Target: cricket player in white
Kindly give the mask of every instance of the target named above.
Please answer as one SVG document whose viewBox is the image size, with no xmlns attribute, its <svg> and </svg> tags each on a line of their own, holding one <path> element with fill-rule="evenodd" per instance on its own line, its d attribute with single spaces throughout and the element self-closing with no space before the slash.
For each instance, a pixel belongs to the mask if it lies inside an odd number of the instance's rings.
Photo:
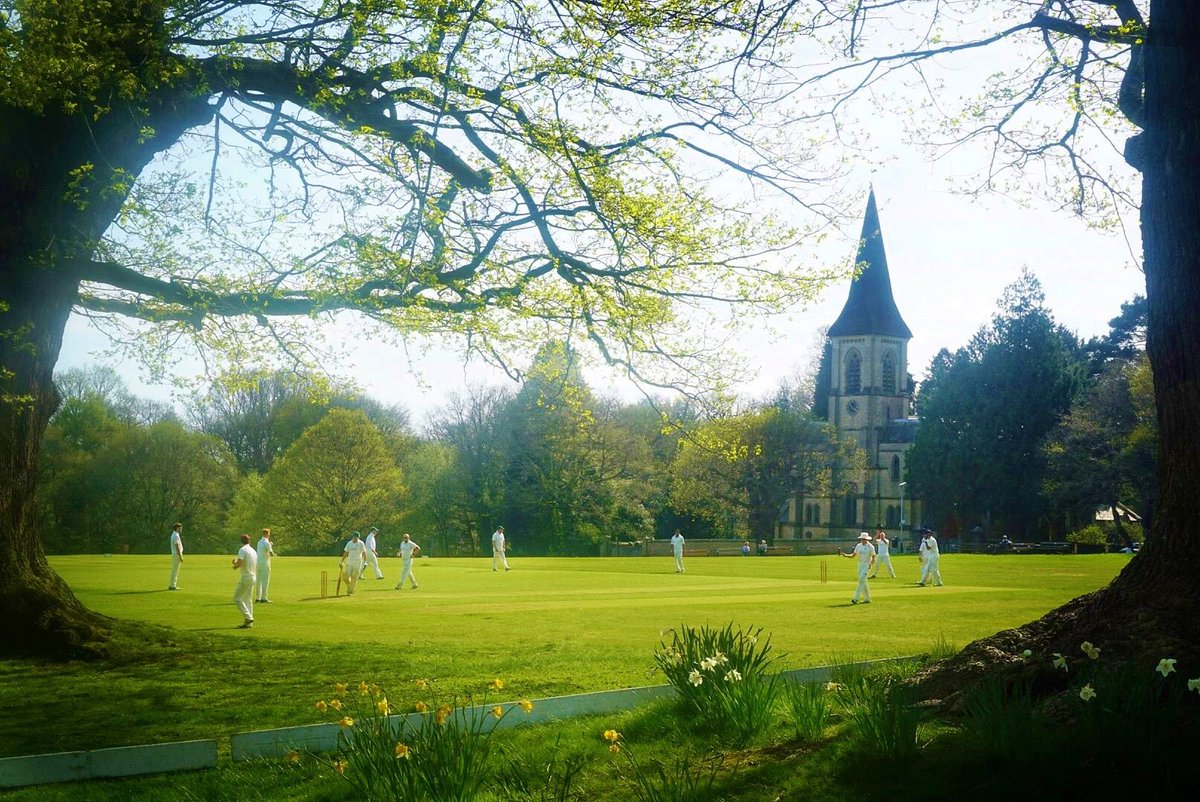
<svg viewBox="0 0 1200 802">
<path fill-rule="evenodd" d="M 399 583 L 395 586 L 397 590 L 402 589 L 406 578 L 410 580 L 412 589 L 417 589 L 418 585 L 413 574 L 412 567 L 413 558 L 419 554 L 421 550 L 418 544 L 412 542 L 408 533 L 404 533 L 402 537 L 402 542 L 397 554 L 402 560 L 402 572 Z"/>
<path fill-rule="evenodd" d="M 346 543 L 342 558 L 342 570 L 347 586 L 347 595 L 353 595 L 358 580 L 363 570 L 366 560 L 366 545 L 361 539 L 360 532 L 354 531 L 351 540 Z"/>
<path fill-rule="evenodd" d="M 671 539 L 673 554 L 677 573 L 684 573 L 683 554 L 685 540 L 680 531 L 676 529 Z"/>
<path fill-rule="evenodd" d="M 501 564 L 507 572 L 510 569 L 506 559 L 506 541 L 503 526 L 498 526 L 496 531 L 492 534 L 492 570 L 496 572 Z"/>
<path fill-rule="evenodd" d="M 177 581 L 183 559 L 183 547 L 181 535 L 182 523 L 176 523 L 171 533 L 169 542 L 172 559 L 172 568 L 168 590 L 174 591 L 178 590 Z"/>
<path fill-rule="evenodd" d="M 886 566 L 891 579 L 896 577 L 889 555 L 890 549 L 890 542 L 886 534 L 882 528 L 878 528 L 876 532 L 874 544 L 876 551 L 876 560 L 873 571 L 869 578 L 876 577 L 881 566 Z"/>
<path fill-rule="evenodd" d="M 250 545 L 250 534 L 243 534 L 240 538 L 242 545 L 232 563 L 233 568 L 240 571 L 238 582 L 235 588 L 233 599 L 234 603 L 243 614 L 244 621 L 239 628 L 251 628 L 254 622 L 253 611 L 254 592 L 256 581 L 256 573 L 257 555 L 254 547 Z"/>
<path fill-rule="evenodd" d="M 365 540 L 366 550 L 366 561 L 363 569 L 364 573 L 367 565 L 373 568 L 377 580 L 385 578 L 378 563 L 376 534 L 378 533 L 378 528 L 372 527 L 369 532 Z"/>
<path fill-rule="evenodd" d="M 255 595 L 257 603 L 270 603 L 269 595 L 269 585 L 271 570 L 271 559 L 275 554 L 273 550 L 273 545 L 270 539 L 271 532 L 270 528 L 264 528 L 260 539 L 257 545 L 257 568 L 256 591 Z"/>
<path fill-rule="evenodd" d="M 939 551 L 937 542 L 932 532 L 927 532 L 924 536 L 918 551 L 922 558 L 922 571 L 919 585 L 924 586 L 931 578 L 935 586 L 942 586 L 943 582 L 939 571 Z"/>
<path fill-rule="evenodd" d="M 858 537 L 858 542 L 851 554 L 838 551 L 841 556 L 858 560 L 858 584 L 854 596 L 851 601 L 852 604 L 858 604 L 862 596 L 862 603 L 867 604 L 871 603 L 870 591 L 868 581 L 868 572 L 875 560 L 876 555 L 875 548 L 871 544 L 871 534 L 862 531 Z"/>
</svg>

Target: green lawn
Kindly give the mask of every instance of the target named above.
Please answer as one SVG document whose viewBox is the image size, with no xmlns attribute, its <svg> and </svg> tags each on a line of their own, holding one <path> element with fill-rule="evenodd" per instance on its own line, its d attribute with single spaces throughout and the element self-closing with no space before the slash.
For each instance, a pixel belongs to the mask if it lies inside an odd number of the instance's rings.
<svg viewBox="0 0 1200 802">
<path fill-rule="evenodd" d="M 1059 556 L 949 555 L 941 559 L 945 588 L 918 587 L 916 557 L 894 557 L 899 577 L 873 579 L 874 604 L 852 607 L 855 565 L 837 557 L 693 558 L 684 575 L 675 575 L 670 558 L 553 559 L 513 557 L 511 572 L 493 573 L 487 559 L 420 559 L 416 566 L 420 590 L 394 591 L 400 561 L 385 560 L 385 581 L 363 580 L 355 597 L 319 598 L 319 571 L 328 570 L 332 594 L 337 570 L 334 559 L 285 557 L 275 559 L 270 604 L 257 606 L 255 629 L 237 630 L 241 617 L 230 600 L 235 580 L 228 556 L 188 555 L 177 592 L 167 592 L 168 556 L 56 557 L 51 562 L 90 608 L 122 620 L 109 659 L 96 664 L 0 661 L 0 700 L 10 721 L 38 720 L 37 728 L 0 728 L 0 755 L 227 736 L 233 732 L 328 720 L 311 707 L 337 681 L 381 683 L 398 704 L 419 698 L 411 679 L 431 679 L 449 695 L 479 690 L 494 676 L 506 680 L 505 698 L 531 698 L 662 682 L 651 661 L 662 630 L 679 625 L 735 623 L 764 629 L 771 637 L 782 668 L 927 652 L 939 640 L 956 645 L 1026 622 L 1063 602 L 1107 583 L 1130 558 L 1123 555 Z M 828 565 L 828 583 L 818 582 L 822 561 Z"/>
</svg>

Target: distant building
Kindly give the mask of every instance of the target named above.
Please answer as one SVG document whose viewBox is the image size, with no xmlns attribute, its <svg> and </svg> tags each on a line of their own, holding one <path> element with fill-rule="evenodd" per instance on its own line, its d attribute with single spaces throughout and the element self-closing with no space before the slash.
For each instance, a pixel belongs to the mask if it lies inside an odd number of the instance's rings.
<svg viewBox="0 0 1200 802">
<path fill-rule="evenodd" d="M 919 421 L 912 414 L 913 380 L 908 371 L 907 348 L 912 336 L 894 301 L 875 197 L 872 189 L 867 205 L 857 259 L 859 273 L 852 281 L 845 306 L 827 333 L 831 346 L 828 397 L 828 418 L 842 436 L 853 436 L 868 456 L 867 469 L 862 477 L 835 477 L 835 486 L 851 482 L 850 491 L 836 497 L 796 495 L 788 503 L 776 528 L 777 539 L 815 541 L 851 541 L 861 532 L 882 525 L 894 541 L 910 543 L 907 534 L 920 519 L 920 502 L 904 491 L 906 457 L 915 437 Z"/>
</svg>

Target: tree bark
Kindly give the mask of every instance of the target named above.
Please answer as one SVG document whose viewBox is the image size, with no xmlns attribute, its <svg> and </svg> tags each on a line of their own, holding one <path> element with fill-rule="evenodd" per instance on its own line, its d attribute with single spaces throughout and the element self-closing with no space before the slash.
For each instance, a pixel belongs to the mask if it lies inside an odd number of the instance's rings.
<svg viewBox="0 0 1200 802">
<path fill-rule="evenodd" d="M 52 374 L 76 291 L 76 283 L 60 271 L 10 262 L 0 264 L 0 433 L 0 610 L 0 651 L 6 654 L 48 654 L 58 656 L 82 656 L 97 653 L 107 636 L 105 620 L 85 608 L 47 562 L 43 552 L 35 505 L 38 454 L 46 426 L 59 401 Z"/>
<path fill-rule="evenodd" d="M 1148 305 L 1147 348 L 1153 373 L 1159 431 L 1158 492 L 1151 530 L 1140 552 L 1108 587 L 1068 603 L 1035 622 L 970 644 L 963 652 L 917 678 L 920 692 L 928 699 L 948 698 L 973 679 L 1007 666 L 1017 673 L 1029 673 L 1019 652 L 1029 648 L 1040 658 L 1054 652 L 1077 656 L 1084 639 L 1103 649 L 1106 658 L 1128 661 L 1149 671 L 1163 657 L 1175 657 L 1188 678 L 1200 674 L 1200 534 L 1195 501 L 1200 485 L 1200 303 L 1200 21 L 1193 0 L 1153 0 L 1145 53 L 1146 123 L 1141 139 L 1143 186 L 1141 217 Z"/>
</svg>

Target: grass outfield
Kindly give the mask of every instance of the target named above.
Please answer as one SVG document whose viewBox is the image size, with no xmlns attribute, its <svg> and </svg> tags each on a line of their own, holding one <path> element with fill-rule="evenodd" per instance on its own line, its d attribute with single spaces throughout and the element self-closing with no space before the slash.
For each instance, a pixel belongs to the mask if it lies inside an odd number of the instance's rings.
<svg viewBox="0 0 1200 802">
<path fill-rule="evenodd" d="M 411 679 L 430 679 L 450 695 L 478 691 L 494 676 L 506 680 L 505 698 L 528 698 L 659 683 L 651 660 L 662 630 L 682 624 L 759 626 L 770 635 L 782 668 L 927 652 L 939 640 L 955 646 L 1035 618 L 1067 600 L 1107 584 L 1130 558 L 1126 556 L 949 555 L 940 561 L 947 587 L 918 587 L 916 556 L 893 557 L 899 577 L 873 579 L 873 605 L 850 606 L 856 578 L 854 561 L 834 557 L 692 558 L 684 575 L 675 575 L 671 558 L 512 558 L 512 572 L 491 572 L 489 559 L 419 559 L 415 567 L 420 590 L 395 591 L 399 560 L 384 560 L 385 580 L 364 579 L 355 597 L 319 598 L 319 571 L 327 570 L 334 590 L 337 563 L 329 558 L 279 557 L 273 561 L 271 605 L 257 605 L 255 629 L 237 630 L 241 617 L 230 600 L 235 581 L 228 556 L 188 555 L 177 592 L 165 591 L 171 561 L 167 556 L 55 557 L 50 561 L 88 607 L 128 623 L 119 628 L 110 659 L 94 664 L 49 665 L 0 660 L 0 703 L 15 721 L 35 716 L 41 725 L 21 733 L 0 727 L 0 755 L 225 736 L 234 732 L 327 720 L 311 708 L 335 681 L 378 681 L 400 705 L 419 699 Z M 828 583 L 818 582 L 821 562 L 828 565 Z"/>
</svg>

